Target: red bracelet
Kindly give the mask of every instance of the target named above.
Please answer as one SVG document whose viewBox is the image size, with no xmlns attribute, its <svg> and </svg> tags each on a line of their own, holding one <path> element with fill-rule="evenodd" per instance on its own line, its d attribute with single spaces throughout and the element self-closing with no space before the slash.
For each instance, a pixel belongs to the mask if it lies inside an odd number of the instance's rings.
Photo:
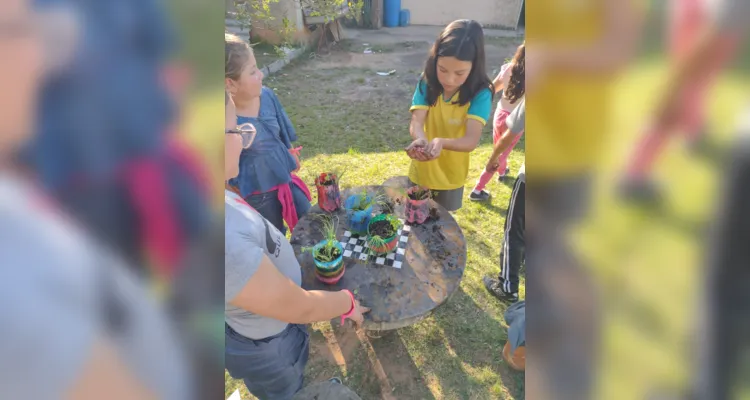
<svg viewBox="0 0 750 400">
<path fill-rule="evenodd" d="M 341 323 L 342 327 L 344 325 L 345 319 L 349 318 L 354 313 L 355 309 L 356 302 L 354 296 L 351 291 L 347 290 L 342 290 L 345 292 L 350 296 L 352 305 L 351 304 L 351 309 L 346 313 L 342 315 L 341 316 Z"/>
</svg>

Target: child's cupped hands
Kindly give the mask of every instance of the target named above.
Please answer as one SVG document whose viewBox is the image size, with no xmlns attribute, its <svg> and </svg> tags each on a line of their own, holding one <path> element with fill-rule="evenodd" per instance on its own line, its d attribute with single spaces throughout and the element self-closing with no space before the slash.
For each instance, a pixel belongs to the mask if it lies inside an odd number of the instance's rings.
<svg viewBox="0 0 750 400">
<path fill-rule="evenodd" d="M 418 138 L 411 143 L 405 150 L 408 156 L 413 159 L 419 161 L 429 161 L 431 158 L 427 152 L 428 143 L 426 139 L 422 138 Z"/>
<path fill-rule="evenodd" d="M 432 160 L 440 156 L 443 148 L 443 141 L 439 138 L 435 138 L 428 144 L 425 151 Z"/>
</svg>

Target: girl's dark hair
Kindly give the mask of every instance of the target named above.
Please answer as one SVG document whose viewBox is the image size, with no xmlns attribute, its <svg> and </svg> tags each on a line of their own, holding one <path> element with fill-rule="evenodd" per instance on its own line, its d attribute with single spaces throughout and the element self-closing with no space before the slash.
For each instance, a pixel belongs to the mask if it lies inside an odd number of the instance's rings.
<svg viewBox="0 0 750 400">
<path fill-rule="evenodd" d="M 508 86 L 502 95 L 509 100 L 513 104 L 525 95 L 525 42 L 518 47 L 511 63 L 511 74 Z"/>
<path fill-rule="evenodd" d="M 425 97 L 428 104 L 434 105 L 443 91 L 437 75 L 437 61 L 439 57 L 454 57 L 459 60 L 472 62 L 472 68 L 464 84 L 460 87 L 459 92 L 458 105 L 465 105 L 478 93 L 482 90 L 488 88 L 494 93 L 493 85 L 486 72 L 486 63 L 483 28 L 476 20 L 456 20 L 448 25 L 443 31 L 430 50 L 421 79 L 426 82 L 427 92 Z"/>
</svg>

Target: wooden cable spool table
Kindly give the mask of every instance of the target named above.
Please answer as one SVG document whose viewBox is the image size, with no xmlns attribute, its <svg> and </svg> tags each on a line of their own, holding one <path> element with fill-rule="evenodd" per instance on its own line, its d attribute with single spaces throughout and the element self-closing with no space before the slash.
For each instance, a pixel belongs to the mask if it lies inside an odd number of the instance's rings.
<svg viewBox="0 0 750 400">
<path fill-rule="evenodd" d="M 324 284 L 316 278 L 313 258 L 311 253 L 301 250 L 306 247 L 312 247 L 324 238 L 319 230 L 320 222 L 313 216 L 326 213 L 315 206 L 298 223 L 293 232 L 291 242 L 302 269 L 302 287 L 308 290 L 336 290 L 349 289 L 362 304 L 372 309 L 365 317 L 364 329 L 372 331 L 387 331 L 409 326 L 425 318 L 436 308 L 445 302 L 459 287 L 466 265 L 467 245 L 461 229 L 450 213 L 430 199 L 431 216 L 424 224 L 408 226 L 408 239 L 391 254 L 384 257 L 369 257 L 365 261 L 356 256 L 344 256 L 343 260 L 346 270 L 340 281 L 334 285 Z M 393 207 L 393 213 L 404 220 L 405 200 L 403 190 L 382 186 L 367 186 L 342 190 L 342 200 L 353 194 L 360 194 L 364 188 L 371 195 L 382 194 Z M 329 214 L 338 220 L 337 237 L 343 243 L 349 242 L 346 210 L 342 208 Z M 376 208 L 372 213 L 377 214 L 382 210 Z M 384 258 L 388 263 L 381 265 Z"/>
</svg>

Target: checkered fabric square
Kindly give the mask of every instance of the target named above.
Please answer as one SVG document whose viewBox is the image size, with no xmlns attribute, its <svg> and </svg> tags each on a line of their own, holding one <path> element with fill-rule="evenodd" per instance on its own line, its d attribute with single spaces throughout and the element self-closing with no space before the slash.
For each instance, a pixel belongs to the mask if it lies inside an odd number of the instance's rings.
<svg viewBox="0 0 750 400">
<path fill-rule="evenodd" d="M 404 222 L 402 219 L 402 228 L 397 232 L 398 238 L 398 244 L 393 251 L 385 255 L 373 257 L 376 264 L 388 266 L 401 269 L 405 256 L 406 247 L 411 229 L 410 225 L 403 224 Z M 368 257 L 367 250 L 368 246 L 365 236 L 360 236 L 347 230 L 344 235 L 340 243 L 344 249 L 344 257 L 363 261 L 367 261 Z"/>
</svg>

